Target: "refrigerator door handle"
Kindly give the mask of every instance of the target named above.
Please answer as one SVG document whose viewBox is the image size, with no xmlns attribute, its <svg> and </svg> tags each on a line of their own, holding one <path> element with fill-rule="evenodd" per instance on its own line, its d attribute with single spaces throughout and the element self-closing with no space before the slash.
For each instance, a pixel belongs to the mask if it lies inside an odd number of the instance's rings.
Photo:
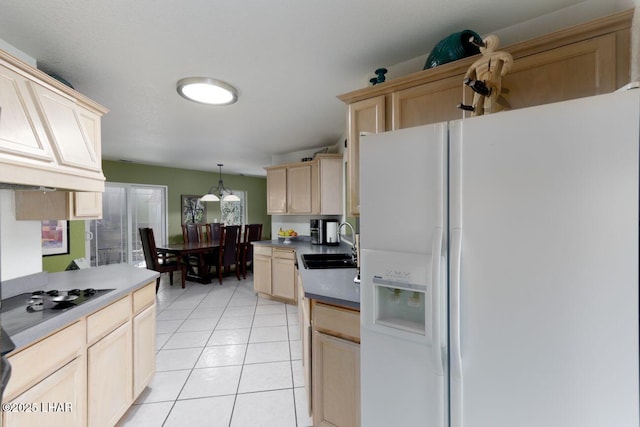
<svg viewBox="0 0 640 427">
<path fill-rule="evenodd" d="M 441 298 L 442 286 L 441 279 L 442 275 L 441 268 L 442 263 L 441 261 L 443 238 L 443 231 L 442 227 L 435 227 L 433 234 L 431 265 L 432 299 L 431 317 L 432 333 L 432 357 L 436 374 L 440 376 L 444 375 L 444 369 L 442 353 L 442 342 L 443 344 L 441 313 L 443 307 L 441 307 Z"/>
<path fill-rule="evenodd" d="M 443 332 L 442 311 L 446 309 L 442 304 L 442 294 L 443 290 L 442 277 L 443 263 L 442 259 L 443 235 L 443 227 L 435 227 L 433 233 L 431 265 L 431 285 L 432 289 L 431 302 L 431 312 L 432 360 L 436 376 L 434 385 L 435 389 L 435 396 L 437 400 L 435 407 L 436 411 L 434 415 L 435 422 L 434 426 L 445 426 L 445 422 L 446 400 L 444 395 L 445 387 L 444 383 L 445 379 L 444 375 L 445 369 L 443 358 Z"/>
<path fill-rule="evenodd" d="M 450 398 L 451 416 L 451 422 L 450 427 L 462 427 L 463 423 L 462 417 L 463 399 L 463 375 L 461 351 L 461 333 L 460 314 L 461 262 L 462 228 L 454 228 L 451 233 L 450 276 L 450 344 L 451 366 Z"/>
</svg>

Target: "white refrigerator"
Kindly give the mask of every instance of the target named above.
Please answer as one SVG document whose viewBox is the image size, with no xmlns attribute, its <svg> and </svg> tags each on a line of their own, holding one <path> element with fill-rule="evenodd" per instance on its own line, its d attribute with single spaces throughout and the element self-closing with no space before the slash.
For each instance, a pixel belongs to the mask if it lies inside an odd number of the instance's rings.
<svg viewBox="0 0 640 427">
<path fill-rule="evenodd" d="M 639 200 L 640 89 L 361 137 L 360 155 L 361 308 L 361 404 L 363 426 L 490 427 L 640 427 L 639 334 Z"/>
</svg>

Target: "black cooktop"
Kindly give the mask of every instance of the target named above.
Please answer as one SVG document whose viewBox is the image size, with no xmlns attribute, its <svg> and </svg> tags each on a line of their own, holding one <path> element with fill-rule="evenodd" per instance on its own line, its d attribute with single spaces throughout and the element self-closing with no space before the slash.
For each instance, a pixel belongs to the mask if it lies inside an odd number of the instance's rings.
<svg viewBox="0 0 640 427">
<path fill-rule="evenodd" d="M 0 321 L 2 328 L 9 335 L 13 335 L 52 318 L 92 299 L 103 295 L 115 289 L 95 289 L 89 288 L 82 290 L 78 289 L 59 291 L 38 291 L 20 294 L 2 301 L 2 305 L 0 313 Z M 64 297 L 71 296 L 75 297 L 73 300 L 60 303 L 53 301 L 55 297 Z M 33 304 L 34 299 L 41 303 L 41 307 Z"/>
</svg>

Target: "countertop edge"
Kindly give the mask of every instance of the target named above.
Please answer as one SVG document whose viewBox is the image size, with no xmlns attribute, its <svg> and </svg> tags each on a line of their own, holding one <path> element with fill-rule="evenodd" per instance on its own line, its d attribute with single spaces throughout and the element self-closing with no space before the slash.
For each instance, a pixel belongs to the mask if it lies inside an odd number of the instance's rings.
<svg viewBox="0 0 640 427">
<path fill-rule="evenodd" d="M 79 282 L 83 283 L 90 282 L 93 288 L 108 289 L 113 288 L 114 290 L 89 301 L 39 324 L 9 336 L 15 345 L 15 348 L 9 355 L 22 349 L 76 322 L 82 318 L 99 310 L 129 294 L 156 280 L 160 273 L 154 271 L 136 267 L 126 264 L 114 264 L 105 266 L 49 274 L 48 283 L 44 290 L 51 289 L 65 290 L 77 288 L 90 287 L 78 285 Z"/>
</svg>

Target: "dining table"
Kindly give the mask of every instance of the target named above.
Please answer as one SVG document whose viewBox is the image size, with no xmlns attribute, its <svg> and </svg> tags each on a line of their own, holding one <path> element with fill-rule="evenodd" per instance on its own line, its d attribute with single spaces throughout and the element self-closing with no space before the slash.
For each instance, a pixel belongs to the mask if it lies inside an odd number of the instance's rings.
<svg viewBox="0 0 640 427">
<path fill-rule="evenodd" d="M 186 280 L 193 281 L 205 284 L 211 283 L 210 265 L 207 261 L 206 254 L 214 252 L 218 250 L 220 246 L 219 240 L 214 240 L 209 242 L 193 242 L 171 243 L 162 244 L 156 246 L 156 250 L 161 253 L 178 256 L 183 262 L 188 263 L 187 259 L 191 256 L 197 257 L 197 273 L 188 268 L 187 273 Z"/>
</svg>

